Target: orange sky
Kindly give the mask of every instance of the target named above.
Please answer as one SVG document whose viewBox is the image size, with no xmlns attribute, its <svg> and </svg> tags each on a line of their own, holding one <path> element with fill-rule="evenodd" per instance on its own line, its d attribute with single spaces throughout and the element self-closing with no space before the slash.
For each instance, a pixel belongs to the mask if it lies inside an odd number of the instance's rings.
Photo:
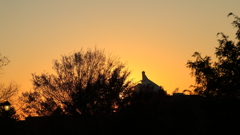
<svg viewBox="0 0 240 135">
<path fill-rule="evenodd" d="M 214 47 L 218 46 L 216 33 L 220 32 L 224 32 L 233 39 L 235 30 L 231 24 L 233 17 L 227 18 L 227 14 L 232 12 L 240 16 L 240 0 L 180 0 L 88 0 L 90 1 L 82 0 L 40 0 L 0 0 L 0 53 L 9 58 L 11 62 L 4 68 L 4 73 L 0 77 L 0 81 L 7 84 L 12 81 L 21 84 L 21 91 L 26 91 L 32 88 L 31 81 L 31 73 L 35 73 L 52 72 L 52 59 L 59 59 L 61 55 L 80 50 L 81 46 L 85 49 L 94 47 L 96 44 L 99 49 L 105 49 L 105 51 L 120 56 L 122 62 L 127 62 L 129 69 L 133 71 L 131 77 L 137 81 L 141 80 L 141 72 L 144 70 L 149 79 L 157 84 L 163 86 L 169 94 L 177 87 L 181 91 L 188 88 L 195 80 L 189 75 L 190 70 L 186 68 L 187 60 L 192 59 L 191 56 L 196 50 L 200 52 L 204 55 L 214 55 Z"/>
</svg>

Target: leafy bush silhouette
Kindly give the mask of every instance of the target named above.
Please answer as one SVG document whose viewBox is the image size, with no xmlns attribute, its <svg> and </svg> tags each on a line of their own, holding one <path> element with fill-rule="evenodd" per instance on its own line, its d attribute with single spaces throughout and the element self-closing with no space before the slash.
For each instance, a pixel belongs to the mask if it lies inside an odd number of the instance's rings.
<svg viewBox="0 0 240 135">
<path fill-rule="evenodd" d="M 192 55 L 197 59 L 194 61 L 188 61 L 186 66 L 192 70 L 191 75 L 195 78 L 196 82 L 196 86 L 193 86 L 195 94 L 207 97 L 211 97 L 234 98 L 240 98 L 240 18 L 232 13 L 227 16 L 233 16 L 234 20 L 232 23 L 233 26 L 238 29 L 236 33 L 236 41 L 235 42 L 228 39 L 228 36 L 222 33 L 217 33 L 222 37 L 218 40 L 219 42 L 219 47 L 216 48 L 215 54 L 218 60 L 217 62 L 211 62 L 211 57 L 209 56 L 202 57 L 199 52 L 196 52 Z"/>
</svg>

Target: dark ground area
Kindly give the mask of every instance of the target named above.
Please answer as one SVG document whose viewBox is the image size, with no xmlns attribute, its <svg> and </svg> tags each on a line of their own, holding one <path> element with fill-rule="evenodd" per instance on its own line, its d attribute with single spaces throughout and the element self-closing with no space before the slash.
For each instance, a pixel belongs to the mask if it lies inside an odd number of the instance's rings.
<svg viewBox="0 0 240 135">
<path fill-rule="evenodd" d="M 161 134 L 185 134 L 198 135 L 205 134 L 203 135 L 212 134 L 239 134 L 239 129 L 238 131 L 240 116 L 240 102 L 237 100 L 231 100 L 211 98 L 206 98 L 195 96 L 181 96 L 177 97 L 168 96 L 156 99 L 152 98 L 147 100 L 149 101 L 142 103 L 134 103 L 120 112 L 110 116 L 72 116 L 50 117 L 32 117 L 28 118 L 24 121 L 12 122 L 2 122 L 1 131 L 4 134 L 10 134 L 43 135 L 82 134 Z"/>
</svg>

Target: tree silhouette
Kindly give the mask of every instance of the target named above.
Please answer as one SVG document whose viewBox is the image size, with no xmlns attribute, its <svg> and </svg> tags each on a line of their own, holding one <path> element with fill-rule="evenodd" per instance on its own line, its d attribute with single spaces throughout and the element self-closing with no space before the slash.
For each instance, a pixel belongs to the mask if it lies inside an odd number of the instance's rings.
<svg viewBox="0 0 240 135">
<path fill-rule="evenodd" d="M 19 89 L 19 85 L 12 82 L 13 83 L 11 83 L 7 86 L 5 86 L 2 82 L 0 85 L 0 102 L 6 101 L 7 100 L 11 100 L 9 99 L 16 95 Z M 0 53 L 0 69 L 4 66 L 5 66 L 10 62 L 7 57 L 3 56 Z"/>
<path fill-rule="evenodd" d="M 5 84 L 0 84 L 0 102 L 1 104 L 5 102 L 5 101 L 9 101 L 10 103 L 15 100 L 12 98 L 16 97 L 17 94 L 19 90 L 19 85 L 17 84 L 11 83 L 7 86 L 3 85 Z M 16 112 L 15 108 L 11 105 L 9 110 L 7 112 L 2 105 L 1 107 L 0 105 L 0 118 L 1 124 L 3 124 L 7 122 L 13 122 L 19 119 L 18 113 L 17 115 Z"/>
<path fill-rule="evenodd" d="M 5 84 L 0 84 L 0 102 L 7 101 L 11 101 L 14 96 L 16 96 L 19 90 L 20 85 L 19 87 L 19 85 L 12 82 L 11 84 L 10 82 L 10 84 L 6 86 Z"/>
<path fill-rule="evenodd" d="M 0 54 L 0 68 L 7 65 L 10 61 L 9 61 L 7 57 L 3 56 Z"/>
<path fill-rule="evenodd" d="M 216 47 L 215 55 L 218 60 L 217 62 L 211 62 L 211 57 L 209 56 L 202 57 L 199 52 L 196 52 L 192 55 L 197 59 L 194 61 L 190 61 L 190 59 L 187 63 L 187 67 L 191 69 L 191 75 L 195 77 L 196 82 L 196 86 L 194 86 L 194 92 L 202 96 L 211 97 L 240 98 L 240 18 L 232 13 L 227 16 L 233 16 L 234 20 L 232 23 L 233 26 L 238 29 L 236 33 L 236 40 L 235 42 L 228 39 L 228 36 L 222 33 L 216 34 L 221 36 L 219 40 L 219 47 Z"/>
<path fill-rule="evenodd" d="M 0 54 L 0 70 L 2 70 L 2 67 L 5 66 L 10 62 L 8 58 L 4 56 L 1 55 L 1 52 Z M 0 71 L 0 74 L 2 74 L 2 71 Z"/>
<path fill-rule="evenodd" d="M 46 116 L 57 115 L 56 112 L 57 110 L 59 113 L 60 114 L 62 114 L 63 110 L 62 112 L 62 108 L 60 112 L 59 111 L 59 105 L 51 98 L 43 98 L 40 94 L 40 93 L 36 91 L 32 92 L 26 92 L 22 93 L 22 95 L 19 100 L 23 102 L 22 104 L 25 105 L 22 108 L 22 110 L 24 114 L 22 114 L 24 118 L 27 114 L 27 116 L 36 116 L 34 115 Z"/>
<path fill-rule="evenodd" d="M 2 103 L 6 101 L 10 101 L 9 102 L 13 101 L 13 96 L 14 98 L 17 94 L 20 86 L 18 84 L 11 82 L 10 84 L 6 86 L 5 84 L 1 83 L 0 84 L 0 103 Z M 4 124 L 8 121 L 16 121 L 18 119 L 18 115 L 16 113 L 15 108 L 11 106 L 10 110 L 6 111 L 4 109 L 1 105 L 0 107 L 0 124 Z M 0 54 L 0 69 L 4 66 L 5 66 L 10 62 L 8 58 Z M 0 73 L 1 75 L 1 71 Z"/>
<path fill-rule="evenodd" d="M 85 115 L 112 114 L 116 109 L 120 109 L 127 104 L 127 97 L 131 95 L 132 82 L 127 80 L 130 74 L 130 72 L 125 68 L 125 64 L 121 63 L 118 57 L 111 56 L 110 54 L 108 58 L 103 50 L 96 49 L 89 49 L 85 51 L 82 49 L 78 52 L 68 55 L 62 55 L 61 60 L 54 60 L 53 68 L 56 72 L 55 74 L 43 73 L 40 75 L 32 74 L 32 80 L 34 88 L 34 92 L 29 92 L 23 93 L 23 100 L 26 104 L 25 111 L 33 111 L 39 115 L 46 115 L 48 116 L 60 114 L 62 113 L 72 115 L 78 115 L 80 114 Z"/>
</svg>

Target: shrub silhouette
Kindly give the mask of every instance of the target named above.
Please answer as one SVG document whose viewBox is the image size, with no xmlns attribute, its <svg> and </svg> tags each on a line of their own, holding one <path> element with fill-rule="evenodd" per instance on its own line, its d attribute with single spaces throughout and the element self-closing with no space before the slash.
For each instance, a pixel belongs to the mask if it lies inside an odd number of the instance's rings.
<svg viewBox="0 0 240 135">
<path fill-rule="evenodd" d="M 218 60 L 217 62 L 211 62 L 211 57 L 209 56 L 202 57 L 199 52 L 196 52 L 192 55 L 197 59 L 194 61 L 188 61 L 186 66 L 192 70 L 191 75 L 195 78 L 196 82 L 196 86 L 193 86 L 195 94 L 207 97 L 211 97 L 234 98 L 240 98 L 240 18 L 232 13 L 227 16 L 234 16 L 233 26 L 238 29 L 236 33 L 236 40 L 235 42 L 228 39 L 228 36 L 222 33 L 217 33 L 222 37 L 218 40 L 219 42 L 219 47 L 216 48 L 215 54 Z"/>
</svg>

